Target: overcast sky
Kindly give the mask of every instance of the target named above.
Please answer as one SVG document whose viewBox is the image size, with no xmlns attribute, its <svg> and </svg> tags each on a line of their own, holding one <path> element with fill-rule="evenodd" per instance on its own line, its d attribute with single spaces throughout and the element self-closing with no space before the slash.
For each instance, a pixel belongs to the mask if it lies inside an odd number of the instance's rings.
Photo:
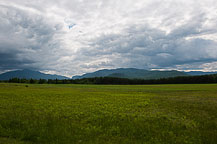
<svg viewBox="0 0 217 144">
<path fill-rule="evenodd" d="M 189 70 L 198 70 L 213 71 L 217 70 L 217 4 L 216 0 L 0 0 L 0 72 L 18 69 L 31 69 L 49 73 L 61 74 L 68 76 L 90 72 L 101 69 L 108 69 L 124 67 L 147 69 L 166 69 Z"/>
</svg>

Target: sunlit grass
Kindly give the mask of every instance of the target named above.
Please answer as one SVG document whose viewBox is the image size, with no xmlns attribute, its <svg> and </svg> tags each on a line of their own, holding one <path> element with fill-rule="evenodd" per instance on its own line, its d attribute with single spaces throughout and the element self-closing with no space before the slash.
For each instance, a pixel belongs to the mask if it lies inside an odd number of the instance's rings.
<svg viewBox="0 0 217 144">
<path fill-rule="evenodd" d="M 0 84 L 0 143 L 25 143 L 91 143 L 147 143 L 178 143 L 182 144 L 187 143 L 193 143 L 197 144 L 204 143 L 217 143 L 217 84 L 197 85 L 148 85 L 140 86 L 96 85 L 38 85 L 14 84 Z"/>
</svg>

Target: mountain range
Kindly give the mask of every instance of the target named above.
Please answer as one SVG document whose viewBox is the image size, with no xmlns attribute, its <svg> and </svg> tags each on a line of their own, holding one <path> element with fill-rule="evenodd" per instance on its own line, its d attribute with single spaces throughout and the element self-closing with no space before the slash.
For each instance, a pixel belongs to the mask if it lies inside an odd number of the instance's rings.
<svg viewBox="0 0 217 144">
<path fill-rule="evenodd" d="M 92 73 L 88 73 L 80 76 L 73 76 L 72 79 L 90 78 L 97 77 L 116 77 L 120 78 L 139 79 L 155 79 L 164 78 L 180 76 L 187 76 L 189 75 L 183 72 L 173 70 L 171 71 L 151 71 L 142 69 L 128 68 L 119 68 L 117 69 L 105 69 L 97 71 Z"/>
<path fill-rule="evenodd" d="M 1 74 L 0 75 L 0 80 L 8 80 L 12 78 L 21 78 L 32 79 L 30 78 L 35 79 L 69 79 L 68 77 L 57 75 L 45 74 L 38 71 L 29 70 L 27 69 L 23 69 L 25 70 L 20 70 L 12 71 Z"/>
<path fill-rule="evenodd" d="M 211 72 L 195 71 L 185 72 L 173 70 L 169 71 L 146 70 L 143 69 L 127 68 L 120 68 L 116 69 L 105 69 L 96 71 L 91 73 L 87 73 L 79 76 L 73 76 L 72 79 L 92 78 L 95 77 L 115 77 L 120 78 L 139 79 L 155 79 L 172 77 L 183 76 L 190 76 L 203 75 L 216 74 L 217 72 Z M 38 71 L 36 71 L 24 69 L 25 70 L 20 70 L 12 71 L 1 74 L 0 75 L 0 80 L 8 80 L 12 78 L 16 78 L 37 79 L 71 79 L 69 78 L 64 76 L 58 75 L 45 74 Z"/>
<path fill-rule="evenodd" d="M 194 76 L 205 75 L 217 74 L 217 72 L 210 72 L 196 71 L 188 71 L 190 72 L 185 72 L 186 74 Z"/>
</svg>

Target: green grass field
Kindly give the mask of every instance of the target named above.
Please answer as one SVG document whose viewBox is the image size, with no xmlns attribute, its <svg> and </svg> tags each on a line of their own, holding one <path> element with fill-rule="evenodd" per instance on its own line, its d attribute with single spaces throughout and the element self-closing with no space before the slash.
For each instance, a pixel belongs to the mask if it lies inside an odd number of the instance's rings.
<svg viewBox="0 0 217 144">
<path fill-rule="evenodd" d="M 0 83 L 0 144 L 27 144 L 36 143 L 41 144 L 46 143 L 55 144 L 53 143 L 66 144 L 81 143 L 105 144 L 109 143 L 120 144 L 131 144 L 142 143 L 153 144 L 157 143 L 162 144 L 186 144 L 217 144 L 217 84 L 183 85 L 154 85 L 132 86 L 104 85 L 52 85 L 8 84 Z"/>
</svg>

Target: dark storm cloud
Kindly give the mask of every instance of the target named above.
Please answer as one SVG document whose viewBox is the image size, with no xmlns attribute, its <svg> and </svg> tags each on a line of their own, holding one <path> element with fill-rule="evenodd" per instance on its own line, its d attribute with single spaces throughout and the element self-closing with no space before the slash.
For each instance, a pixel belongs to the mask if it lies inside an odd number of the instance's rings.
<svg viewBox="0 0 217 144">
<path fill-rule="evenodd" d="M 0 53 L 0 58 L 1 56 L 0 63 L 0 70 L 5 71 L 3 70 L 17 69 L 21 69 L 30 68 L 34 69 L 35 68 L 31 66 L 34 62 L 34 61 L 27 59 L 20 59 L 17 55 L 16 53 Z"/>
<path fill-rule="evenodd" d="M 0 31 L 0 39 L 1 37 L 0 44 L 0 67 L 2 70 L 17 69 L 23 69 L 27 68 L 32 69 L 36 69 L 40 70 L 43 66 L 47 59 L 52 60 L 53 56 L 49 56 L 48 52 L 52 52 L 56 47 L 60 48 L 58 47 L 59 43 L 54 42 L 53 39 L 58 25 L 54 25 L 47 22 L 43 16 L 33 13 L 29 13 L 26 11 L 12 6 L 8 6 L 0 5 L 1 9 L 0 14 L 1 18 Z"/>
</svg>

